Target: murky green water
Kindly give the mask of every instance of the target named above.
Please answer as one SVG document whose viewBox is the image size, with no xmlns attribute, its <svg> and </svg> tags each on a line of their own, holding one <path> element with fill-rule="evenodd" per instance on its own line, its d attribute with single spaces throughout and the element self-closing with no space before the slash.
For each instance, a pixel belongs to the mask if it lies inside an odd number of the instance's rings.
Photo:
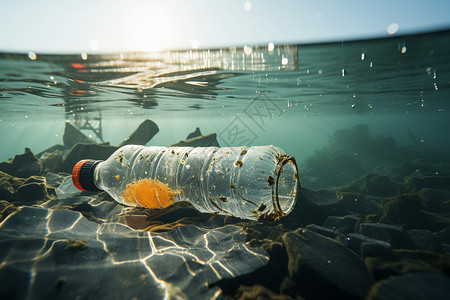
<svg viewBox="0 0 450 300">
<path fill-rule="evenodd" d="M 0 135 L 2 142 L 0 161 L 5 161 L 28 147 L 36 154 L 56 144 L 62 144 L 65 122 L 70 122 L 96 141 L 117 145 L 145 119 L 150 119 L 158 124 L 160 131 L 148 144 L 153 145 L 170 145 L 186 138 L 198 126 L 203 134 L 216 133 L 220 146 L 255 145 L 273 144 L 282 148 L 302 163 L 338 138 L 335 131 L 347 129 L 351 136 L 354 125 L 365 125 L 370 138 L 392 137 L 398 147 L 411 145 L 447 151 L 450 145 L 449 129 L 450 63 L 450 31 L 442 31 L 433 33 L 369 40 L 311 45 L 272 45 L 260 47 L 150 53 L 131 53 L 104 55 L 42 55 L 38 53 L 18 54 L 0 54 Z M 348 155 L 357 156 L 359 150 L 349 141 Z"/>
</svg>

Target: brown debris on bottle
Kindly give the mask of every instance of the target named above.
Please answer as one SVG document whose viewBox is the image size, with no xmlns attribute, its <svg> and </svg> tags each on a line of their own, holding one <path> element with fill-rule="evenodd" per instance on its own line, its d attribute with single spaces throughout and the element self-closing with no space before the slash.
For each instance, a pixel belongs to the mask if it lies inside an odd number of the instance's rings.
<svg viewBox="0 0 450 300">
<path fill-rule="evenodd" d="M 174 203 L 175 198 L 181 191 L 177 191 L 170 188 L 165 184 L 155 179 L 145 178 L 133 183 L 128 184 L 123 194 L 123 198 L 126 203 L 140 206 L 152 209 L 155 208 L 164 208 L 169 206 Z"/>
</svg>

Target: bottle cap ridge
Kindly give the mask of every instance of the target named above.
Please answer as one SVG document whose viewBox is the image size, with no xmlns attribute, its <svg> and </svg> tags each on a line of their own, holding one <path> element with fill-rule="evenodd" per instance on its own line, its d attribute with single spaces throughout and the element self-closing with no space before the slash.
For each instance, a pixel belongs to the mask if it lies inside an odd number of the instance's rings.
<svg viewBox="0 0 450 300">
<path fill-rule="evenodd" d="M 72 171 L 72 180 L 75 187 L 82 191 L 102 191 L 93 183 L 93 172 L 96 165 L 102 161 L 98 160 L 81 160 L 75 165 Z"/>
</svg>

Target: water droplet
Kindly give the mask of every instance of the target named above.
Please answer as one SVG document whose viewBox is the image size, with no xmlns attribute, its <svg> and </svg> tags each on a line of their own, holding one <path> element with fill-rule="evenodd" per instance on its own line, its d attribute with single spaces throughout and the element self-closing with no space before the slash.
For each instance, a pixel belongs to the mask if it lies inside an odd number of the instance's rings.
<svg viewBox="0 0 450 300">
<path fill-rule="evenodd" d="M 252 7 L 252 3 L 250 1 L 246 1 L 244 4 L 244 10 L 248 12 L 249 11 L 250 11 Z"/>
<path fill-rule="evenodd" d="M 288 63 L 288 58 L 287 58 L 283 56 L 282 59 L 281 63 L 282 61 L 282 65 L 287 65 Z"/>
<path fill-rule="evenodd" d="M 361 53 L 361 61 L 365 60 L 365 53 L 363 53 L 365 52 Z"/>
<path fill-rule="evenodd" d="M 191 47 L 194 49 L 198 49 L 200 45 L 200 42 L 197 40 L 195 39 L 191 41 Z"/>
<path fill-rule="evenodd" d="M 274 50 L 274 43 L 270 42 L 268 45 L 268 50 L 269 52 L 273 52 Z"/>
<path fill-rule="evenodd" d="M 245 45 L 244 48 L 244 53 L 247 55 L 251 55 L 252 53 L 252 48 L 248 46 Z"/>
<path fill-rule="evenodd" d="M 353 103 L 352 108 L 355 108 L 357 106 L 354 104 Z"/>
<path fill-rule="evenodd" d="M 404 45 L 401 49 L 401 53 L 403 54 L 406 53 L 407 49 L 406 45 L 405 47 Z"/>
<path fill-rule="evenodd" d="M 346 72 L 344 68 L 341 70 L 341 72 L 343 77 L 346 76 Z"/>
<path fill-rule="evenodd" d="M 83 60 L 87 60 L 88 56 L 86 52 L 82 52 L 84 53 L 81 53 L 81 57 Z"/>
<path fill-rule="evenodd" d="M 36 60 L 37 56 L 35 52 L 31 51 L 29 51 L 28 54 L 29 59 L 34 60 Z"/>
<path fill-rule="evenodd" d="M 436 79 L 437 77 L 436 70 L 434 69 L 433 75 L 433 79 Z"/>
<path fill-rule="evenodd" d="M 387 33 L 393 35 L 391 34 L 395 34 L 398 30 L 399 29 L 399 25 L 397 23 L 394 23 L 390 24 L 387 28 Z"/>
</svg>

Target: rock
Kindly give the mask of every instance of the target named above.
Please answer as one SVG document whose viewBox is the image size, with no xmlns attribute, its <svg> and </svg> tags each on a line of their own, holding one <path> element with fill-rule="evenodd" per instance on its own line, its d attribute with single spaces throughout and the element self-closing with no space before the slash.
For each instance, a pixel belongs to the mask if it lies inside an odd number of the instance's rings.
<svg viewBox="0 0 450 300">
<path fill-rule="evenodd" d="M 410 274 L 407 274 L 378 282 L 371 289 L 367 297 L 367 300 L 380 300 L 403 299 L 417 300 L 428 299 L 450 299 L 450 279 L 447 277 L 439 273 L 414 273 Z"/>
<path fill-rule="evenodd" d="M 274 292 L 261 285 L 247 286 L 243 286 L 243 285 L 238 288 L 238 289 L 233 298 L 234 299 L 244 300 L 251 299 L 267 299 L 282 300 L 286 300 L 295 299 L 287 295 L 281 295 Z"/>
<path fill-rule="evenodd" d="M 331 215 L 345 215 L 346 211 L 341 199 L 337 198 L 334 192 L 326 190 L 315 191 L 304 188 L 300 190 L 297 207 L 298 206 L 302 208 L 290 214 L 295 213 L 294 217 L 306 224 L 316 224 L 318 225 L 323 224 L 327 217 Z M 286 218 L 289 218 L 289 214 Z"/>
<path fill-rule="evenodd" d="M 307 229 L 324 236 L 332 239 L 336 239 L 338 236 L 345 237 L 342 233 L 337 232 L 328 228 L 324 227 L 315 224 L 311 224 L 306 227 L 306 229 Z"/>
<path fill-rule="evenodd" d="M 409 235 L 414 244 L 416 249 L 425 250 L 435 252 L 443 252 L 442 248 L 441 243 L 438 238 L 431 231 L 423 229 L 412 229 L 408 231 Z"/>
<path fill-rule="evenodd" d="M 8 174 L 0 171 L 0 199 L 10 201 L 13 197 L 14 194 L 17 190 L 25 181 L 25 179 L 15 177 Z"/>
<path fill-rule="evenodd" d="M 289 232 L 283 235 L 282 239 L 285 246 L 289 259 L 288 268 L 289 274 L 293 282 L 297 285 L 299 293 L 307 299 L 359 299 L 364 298 L 372 283 L 372 281 L 367 271 L 361 258 L 353 252 L 338 242 L 315 233 L 306 229 L 300 229 L 294 232 Z"/>
<path fill-rule="evenodd" d="M 147 119 L 141 123 L 136 130 L 121 143 L 120 143 L 119 147 L 121 147 L 127 145 L 144 145 L 148 143 L 153 137 L 155 135 L 159 132 L 159 129 L 156 123 L 148 119 Z"/>
<path fill-rule="evenodd" d="M 417 250 L 403 250 L 405 249 L 397 250 L 395 249 L 389 252 L 380 253 L 378 256 L 368 257 L 365 258 L 365 264 L 371 275 L 374 280 L 377 281 L 389 278 L 393 276 L 398 276 L 406 273 L 419 272 L 441 272 L 448 276 L 450 275 L 450 257 L 445 255 L 427 251 Z"/>
<path fill-rule="evenodd" d="M 66 157 L 60 168 L 59 172 L 71 173 L 74 166 L 77 162 L 84 159 L 105 160 L 111 156 L 118 148 L 113 146 L 108 145 L 88 144 L 76 144 L 69 152 Z"/>
<path fill-rule="evenodd" d="M 418 193 L 418 194 L 422 200 L 421 202 L 423 210 L 435 213 L 450 212 L 450 191 L 444 190 L 439 190 L 426 188 L 422 188 Z"/>
<path fill-rule="evenodd" d="M 355 233 L 351 233 L 347 235 L 349 247 L 354 251 L 363 257 L 374 255 L 374 253 L 386 252 L 391 250 L 391 244 L 388 242 L 367 237 L 363 235 Z"/>
<path fill-rule="evenodd" d="M 399 186 L 393 182 L 386 176 L 374 174 L 369 175 L 365 176 L 366 186 L 368 194 L 374 196 L 383 197 L 396 195 L 399 191 Z"/>
<path fill-rule="evenodd" d="M 36 158 L 37 157 L 41 159 L 43 158 L 42 156 L 50 154 L 56 151 L 61 151 L 63 152 L 68 149 L 63 145 L 61 145 L 57 144 L 40 152 L 41 153 L 36 154 Z"/>
<path fill-rule="evenodd" d="M 442 244 L 442 247 L 443 251 L 446 255 L 450 255 L 450 244 Z"/>
<path fill-rule="evenodd" d="M 83 133 L 68 122 L 65 123 L 65 128 L 63 138 L 63 142 L 65 147 L 70 148 L 74 146 L 75 144 L 80 143 L 92 143 L 92 141 L 85 135 Z"/>
<path fill-rule="evenodd" d="M 425 211 L 424 212 L 422 198 L 417 194 L 402 194 L 387 199 L 387 204 L 385 205 L 383 214 L 380 219 L 380 222 L 393 223 L 400 224 L 411 229 L 415 228 L 426 229 L 435 232 L 450 226 L 450 215 L 443 213 L 433 213 Z"/>
<path fill-rule="evenodd" d="M 447 245 L 450 241 L 450 227 L 448 227 L 436 233 L 436 237 L 440 240 L 441 243 L 446 243 Z"/>
<path fill-rule="evenodd" d="M 392 248 L 397 249 L 413 249 L 414 245 L 407 232 L 402 226 L 386 224 L 360 223 L 359 228 L 359 233 L 365 236 L 375 239 L 388 242 L 392 245 Z"/>
<path fill-rule="evenodd" d="M 46 178 L 38 176 L 32 176 L 27 179 L 24 184 L 19 187 L 16 194 L 14 196 L 15 201 L 30 202 L 42 200 L 46 200 L 56 195 L 55 189 L 51 187 L 46 184 Z"/>
<path fill-rule="evenodd" d="M 5 200 L 0 200 L 0 222 L 4 220 L 8 215 L 17 210 L 17 207 L 13 204 L 12 204 Z"/>
<path fill-rule="evenodd" d="M 62 163 L 64 153 L 66 153 L 64 151 L 56 150 L 55 151 L 46 155 L 43 161 L 43 167 L 51 171 L 54 171 L 59 169 Z"/>
<path fill-rule="evenodd" d="M 195 131 L 190 133 L 186 138 L 186 140 L 188 140 L 193 138 L 202 136 L 200 129 L 197 126 L 195 130 Z"/>
<path fill-rule="evenodd" d="M 25 148 L 24 154 L 20 154 L 15 156 L 12 161 L 8 162 L 4 162 L 0 163 L 0 171 L 7 173 L 16 177 L 25 178 L 35 175 L 41 175 L 43 168 L 42 162 L 37 158 L 29 148 Z"/>
<path fill-rule="evenodd" d="M 408 182 L 409 188 L 415 191 L 418 191 L 423 188 L 439 189 L 444 190 L 450 190 L 450 177 L 448 176 L 424 176 L 422 177 L 413 177 L 408 179 Z"/>
<path fill-rule="evenodd" d="M 177 146 L 180 147 L 192 146 L 195 147 L 209 147 L 213 146 L 216 147 L 220 147 L 219 143 L 217 141 L 217 137 L 216 133 L 212 133 L 207 135 L 201 136 L 199 136 L 176 143 L 171 145 L 173 147 Z"/>
<path fill-rule="evenodd" d="M 356 232 L 359 227 L 359 225 L 363 220 L 363 219 L 355 216 L 349 215 L 341 217 L 337 216 L 329 216 L 326 220 L 324 224 L 322 226 L 344 234 Z"/>
</svg>

